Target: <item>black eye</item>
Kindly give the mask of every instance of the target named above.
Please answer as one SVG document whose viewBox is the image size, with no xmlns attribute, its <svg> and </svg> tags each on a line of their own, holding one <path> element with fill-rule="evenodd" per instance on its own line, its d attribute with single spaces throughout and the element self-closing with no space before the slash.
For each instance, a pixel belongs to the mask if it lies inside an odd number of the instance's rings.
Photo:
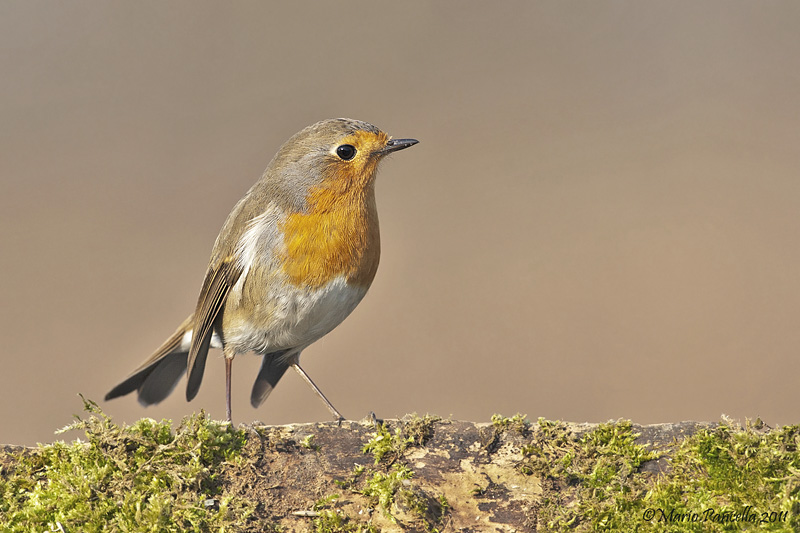
<svg viewBox="0 0 800 533">
<path fill-rule="evenodd" d="M 354 158 L 357 151 L 355 147 L 348 144 L 337 147 L 336 152 L 339 157 L 343 160 L 348 161 Z"/>
</svg>

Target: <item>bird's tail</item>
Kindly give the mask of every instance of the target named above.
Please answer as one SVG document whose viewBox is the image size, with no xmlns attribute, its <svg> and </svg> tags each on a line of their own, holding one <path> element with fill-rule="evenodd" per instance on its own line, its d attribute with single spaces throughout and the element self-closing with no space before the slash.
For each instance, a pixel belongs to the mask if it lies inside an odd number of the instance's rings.
<svg viewBox="0 0 800 533">
<path fill-rule="evenodd" d="M 105 401 L 128 394 L 134 391 L 138 391 L 138 402 L 145 406 L 158 403 L 165 399 L 173 390 L 182 376 L 186 372 L 188 355 L 194 321 L 194 315 L 190 315 L 166 341 L 137 369 L 125 380 L 115 387 L 105 396 Z"/>
<path fill-rule="evenodd" d="M 262 363 L 251 393 L 251 404 L 254 408 L 260 406 L 266 399 L 289 367 L 298 362 L 300 351 L 289 349 L 279 351 L 270 353 L 263 355 Z"/>
</svg>

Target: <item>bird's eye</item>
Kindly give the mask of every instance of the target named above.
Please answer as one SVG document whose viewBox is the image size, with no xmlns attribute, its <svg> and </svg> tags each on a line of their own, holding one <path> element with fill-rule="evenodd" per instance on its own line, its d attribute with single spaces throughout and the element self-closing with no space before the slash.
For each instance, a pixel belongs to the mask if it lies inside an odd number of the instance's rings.
<svg viewBox="0 0 800 533">
<path fill-rule="evenodd" d="M 347 161 L 352 160 L 355 156 L 357 151 L 355 147 L 348 144 L 337 147 L 336 152 L 339 157 L 343 160 Z"/>
</svg>

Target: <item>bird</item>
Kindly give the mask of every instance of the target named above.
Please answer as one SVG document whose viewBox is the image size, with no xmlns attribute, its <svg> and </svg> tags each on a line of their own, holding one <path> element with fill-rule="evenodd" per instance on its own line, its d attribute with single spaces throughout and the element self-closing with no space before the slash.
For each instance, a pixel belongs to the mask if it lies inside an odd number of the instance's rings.
<svg viewBox="0 0 800 533">
<path fill-rule="evenodd" d="M 322 120 L 299 131 L 281 146 L 260 178 L 230 212 L 216 240 L 194 312 L 184 320 L 172 335 L 144 362 L 104 397 L 107 401 L 136 391 L 140 405 L 158 404 L 172 392 L 183 375 L 187 373 L 186 398 L 190 402 L 199 391 L 210 347 L 222 349 L 225 364 L 226 416 L 231 423 L 231 364 L 236 356 L 251 352 L 263 358 L 250 395 L 251 406 L 258 407 L 265 401 L 289 367 L 293 368 L 321 399 L 336 421 L 345 420 L 298 363 L 302 351 L 338 326 L 362 300 L 376 275 L 380 256 L 380 237 L 375 196 L 375 179 L 379 164 L 386 156 L 419 143 L 415 138 L 394 139 L 371 123 L 345 118 Z"/>
</svg>

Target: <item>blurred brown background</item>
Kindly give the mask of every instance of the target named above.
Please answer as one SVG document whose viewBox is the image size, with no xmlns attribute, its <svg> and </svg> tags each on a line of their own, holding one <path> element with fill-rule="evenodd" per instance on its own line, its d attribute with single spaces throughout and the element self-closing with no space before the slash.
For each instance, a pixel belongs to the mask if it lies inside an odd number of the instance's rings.
<svg viewBox="0 0 800 533">
<path fill-rule="evenodd" d="M 177 419 L 200 408 L 224 418 L 223 365 L 214 351 L 198 399 L 186 404 L 183 383 L 165 403 L 143 410 L 132 396 L 106 403 L 101 398 L 169 335 L 195 304 L 213 242 L 229 210 L 257 178 L 283 140 L 319 119 L 344 116 L 370 121 L 397 137 L 417 137 L 422 144 L 387 161 L 377 183 L 383 242 L 382 264 L 369 296 L 343 325 L 304 353 L 303 364 L 345 416 L 361 419 L 370 410 L 385 418 L 416 411 L 485 422 L 495 412 L 592 422 L 625 416 L 641 423 L 759 416 L 772 425 L 800 422 L 800 32 L 800 4 L 793 2 L 411 2 L 375 3 L 31 2 L 0 2 L 0 215 L 2 372 L 0 376 L 0 443 L 30 444 L 54 439 L 53 430 L 69 423 L 82 407 L 78 392 L 97 401 L 119 423 L 145 417 Z M 234 364 L 234 421 L 276 423 L 328 420 L 329 414 L 295 374 L 289 372 L 264 407 L 254 411 L 247 402 L 259 360 L 246 356 Z"/>
</svg>

